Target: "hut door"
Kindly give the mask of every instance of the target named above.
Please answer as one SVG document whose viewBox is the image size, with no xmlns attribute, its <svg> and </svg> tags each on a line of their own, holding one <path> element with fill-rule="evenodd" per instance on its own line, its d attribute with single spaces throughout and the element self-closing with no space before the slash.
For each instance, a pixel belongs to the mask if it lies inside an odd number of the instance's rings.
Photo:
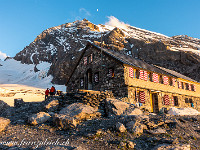
<svg viewBox="0 0 200 150">
<path fill-rule="evenodd" d="M 88 90 L 92 90 L 92 70 L 90 68 L 87 72 L 87 88 Z"/>
<path fill-rule="evenodd" d="M 152 99 L 153 111 L 154 113 L 158 113 L 159 112 L 158 101 L 158 94 L 156 93 L 152 93 Z"/>
</svg>

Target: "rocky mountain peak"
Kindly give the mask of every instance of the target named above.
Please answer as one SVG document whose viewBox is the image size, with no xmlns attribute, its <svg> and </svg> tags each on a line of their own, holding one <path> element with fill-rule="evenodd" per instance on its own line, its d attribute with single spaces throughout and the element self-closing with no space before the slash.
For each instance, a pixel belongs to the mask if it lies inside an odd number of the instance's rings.
<svg viewBox="0 0 200 150">
<path fill-rule="evenodd" d="M 78 20 L 71 23 L 67 23 L 54 27 L 47 29 L 37 36 L 35 40 L 18 53 L 17 52 L 16 56 L 13 58 L 24 63 L 37 65 L 41 62 L 48 62 L 52 64 L 49 73 L 54 76 L 53 82 L 60 84 L 64 84 L 66 80 L 69 76 L 74 64 L 75 64 L 83 48 L 84 48 L 88 41 L 93 42 L 98 45 L 101 45 L 101 39 L 103 43 L 102 45 L 106 48 L 112 49 L 143 60 L 153 64 L 159 65 L 179 72 L 199 81 L 200 78 L 196 76 L 195 70 L 200 70 L 200 66 L 195 63 L 200 61 L 198 50 L 200 46 L 200 40 L 186 36 L 179 36 L 169 37 L 161 34 L 138 28 L 130 26 L 126 26 L 128 28 L 114 27 L 107 25 L 96 25 L 85 19 L 82 20 Z M 188 69 L 190 70 L 191 74 L 188 74 Z M 179 55 L 181 52 L 181 56 Z M 183 62 L 183 58 L 185 59 Z"/>
</svg>

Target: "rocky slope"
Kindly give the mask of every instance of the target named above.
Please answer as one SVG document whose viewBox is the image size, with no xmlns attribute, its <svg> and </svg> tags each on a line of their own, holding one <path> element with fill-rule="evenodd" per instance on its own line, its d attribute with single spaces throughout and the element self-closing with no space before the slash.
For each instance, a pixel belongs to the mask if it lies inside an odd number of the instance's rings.
<svg viewBox="0 0 200 150">
<path fill-rule="evenodd" d="M 127 25 L 125 28 L 118 27 L 114 27 L 107 25 L 95 25 L 85 19 L 84 20 L 71 23 L 62 24 L 62 25 L 50 28 L 44 31 L 28 46 L 27 46 L 13 58 L 23 63 L 32 64 L 36 64 L 35 71 L 37 71 L 37 64 L 43 61 L 47 62 L 52 63 L 49 73 L 54 76 L 53 83 L 64 84 L 69 76 L 73 67 L 83 48 L 84 48 L 88 41 L 93 42 L 98 45 L 103 41 L 103 46 L 108 48 L 113 49 L 132 56 L 143 60 L 147 62 L 175 70 L 192 78 L 200 82 L 200 77 L 198 73 L 200 69 L 199 61 L 200 61 L 199 53 L 200 45 L 200 40 L 186 36 L 178 36 L 170 37 L 157 33 L 145 30 Z"/>
</svg>

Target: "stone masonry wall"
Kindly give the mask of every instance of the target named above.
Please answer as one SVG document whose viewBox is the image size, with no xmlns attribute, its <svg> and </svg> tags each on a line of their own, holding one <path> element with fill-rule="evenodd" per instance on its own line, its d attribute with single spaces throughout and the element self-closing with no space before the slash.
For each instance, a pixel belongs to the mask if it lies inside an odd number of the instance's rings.
<svg viewBox="0 0 200 150">
<path fill-rule="evenodd" d="M 76 69 L 67 86 L 69 92 L 70 91 L 75 91 L 78 89 L 87 89 L 87 84 L 86 86 L 87 78 L 87 72 L 89 69 L 92 73 L 92 89 L 94 90 L 107 91 L 105 90 L 112 91 L 114 96 L 117 97 L 123 97 L 128 96 L 127 86 L 125 85 L 124 78 L 124 69 L 123 64 L 113 58 L 108 56 L 108 55 L 103 54 L 101 57 L 101 53 L 100 51 L 95 49 L 96 48 L 91 48 L 87 49 L 79 64 Z M 92 55 L 92 62 L 88 62 L 86 66 L 86 64 L 84 64 L 84 57 L 88 57 Z M 99 83 L 95 82 L 95 80 L 94 76 L 97 72 L 99 75 Z M 113 76 L 109 76 L 109 72 L 108 70 L 112 68 L 114 70 L 114 74 Z M 84 85 L 82 88 L 80 85 L 80 80 L 84 78 Z"/>
</svg>

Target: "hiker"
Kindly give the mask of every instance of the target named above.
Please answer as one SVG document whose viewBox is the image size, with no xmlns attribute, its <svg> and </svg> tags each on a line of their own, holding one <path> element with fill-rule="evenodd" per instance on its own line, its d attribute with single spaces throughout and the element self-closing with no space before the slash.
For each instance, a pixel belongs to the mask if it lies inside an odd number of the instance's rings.
<svg viewBox="0 0 200 150">
<path fill-rule="evenodd" d="M 50 92 L 48 87 L 45 92 L 45 102 L 48 98 L 49 92 Z"/>
<path fill-rule="evenodd" d="M 55 95 L 55 87 L 53 85 L 50 90 L 50 96 L 51 96 Z"/>
</svg>

